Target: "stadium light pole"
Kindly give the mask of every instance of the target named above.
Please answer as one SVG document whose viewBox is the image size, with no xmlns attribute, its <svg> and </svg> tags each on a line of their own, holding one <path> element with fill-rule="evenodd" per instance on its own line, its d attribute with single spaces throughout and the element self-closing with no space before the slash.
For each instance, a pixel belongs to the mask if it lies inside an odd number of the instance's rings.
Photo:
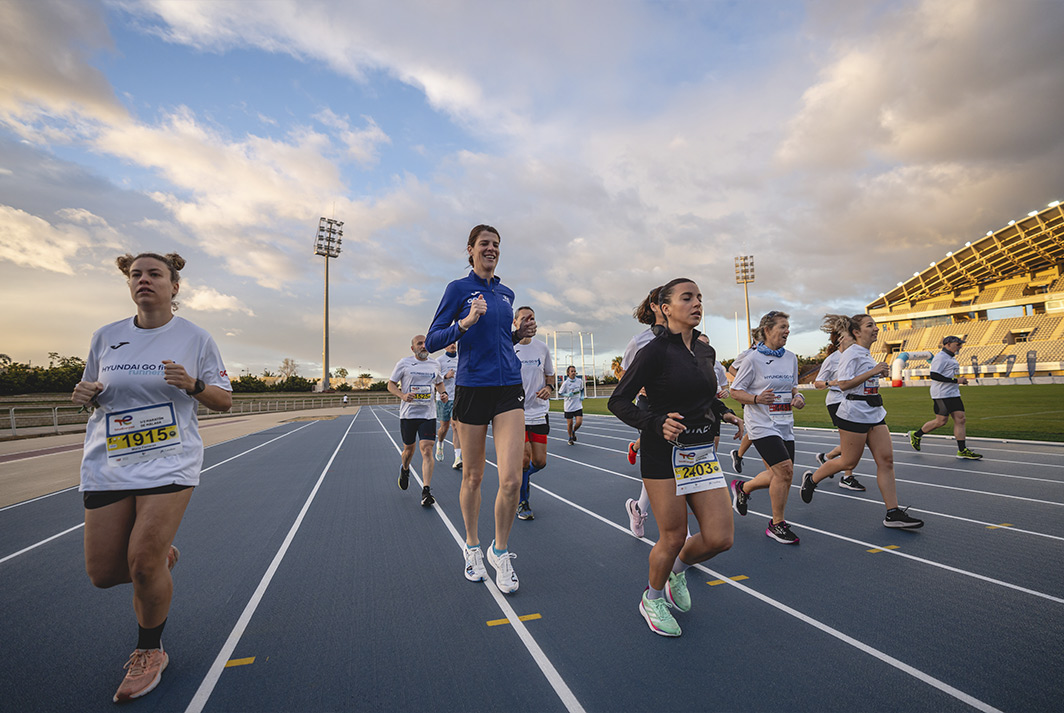
<svg viewBox="0 0 1064 713">
<path fill-rule="evenodd" d="M 320 217 L 315 244 L 315 255 L 325 257 L 324 288 L 323 350 L 323 381 L 322 392 L 327 391 L 331 385 L 329 373 L 329 258 L 337 258 L 341 251 L 343 222 L 330 218 Z"/>
<path fill-rule="evenodd" d="M 751 336 L 751 326 L 749 300 L 748 289 L 748 284 L 754 281 L 754 257 L 751 255 L 735 256 L 735 264 L 736 284 L 743 284 L 745 302 L 747 329 L 747 346 L 749 345 Z"/>
</svg>

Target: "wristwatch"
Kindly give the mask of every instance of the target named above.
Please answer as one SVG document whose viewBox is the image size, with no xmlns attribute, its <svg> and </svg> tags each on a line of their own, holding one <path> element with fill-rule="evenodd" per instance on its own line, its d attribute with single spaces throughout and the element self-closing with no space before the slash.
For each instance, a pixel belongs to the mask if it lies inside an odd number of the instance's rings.
<svg viewBox="0 0 1064 713">
<path fill-rule="evenodd" d="M 194 386 L 192 390 L 187 390 L 186 393 L 190 396 L 195 396 L 205 390 L 206 386 L 205 382 L 202 380 L 197 378 Z"/>
</svg>

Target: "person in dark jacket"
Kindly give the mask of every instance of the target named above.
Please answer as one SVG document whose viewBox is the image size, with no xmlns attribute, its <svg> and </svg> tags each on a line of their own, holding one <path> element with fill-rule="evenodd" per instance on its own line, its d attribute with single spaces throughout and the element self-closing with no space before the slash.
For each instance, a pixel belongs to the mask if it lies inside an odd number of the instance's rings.
<svg viewBox="0 0 1064 713">
<path fill-rule="evenodd" d="M 638 352 L 610 398 L 608 408 L 625 423 L 642 431 L 641 472 L 660 535 L 650 554 L 648 584 L 638 608 L 652 631 L 662 636 L 679 636 L 682 632 L 668 606 L 686 612 L 692 607 L 684 573 L 689 566 L 709 559 L 731 547 L 734 531 L 727 485 L 713 449 L 713 432 L 721 419 L 742 427 L 742 422 L 717 397 L 714 348 L 699 340 L 698 326 L 702 317 L 702 297 L 696 284 L 687 278 L 678 278 L 661 287 L 658 298 L 666 329 Z M 686 538 L 688 505 L 698 521 L 700 531 Z M 643 411 L 632 403 L 641 389 L 645 389 L 649 409 Z"/>
<path fill-rule="evenodd" d="M 494 504 L 495 535 L 486 557 L 496 570 L 496 584 L 505 594 L 517 591 L 519 582 L 511 564 L 515 554 L 508 551 L 508 538 L 515 519 L 521 483 L 525 434 L 523 390 L 520 365 L 513 344 L 534 333 L 533 322 L 521 321 L 513 332 L 515 294 L 494 275 L 500 253 L 500 237 L 496 229 L 485 224 L 473 227 L 466 246 L 472 269 L 466 277 L 449 283 L 427 334 L 426 349 L 431 353 L 457 341 L 458 347 L 458 366 L 452 415 L 463 450 L 463 473 L 460 502 L 466 529 L 465 577 L 474 583 L 488 577 L 479 543 L 478 524 L 488 425 L 492 426 L 500 484 Z"/>
</svg>

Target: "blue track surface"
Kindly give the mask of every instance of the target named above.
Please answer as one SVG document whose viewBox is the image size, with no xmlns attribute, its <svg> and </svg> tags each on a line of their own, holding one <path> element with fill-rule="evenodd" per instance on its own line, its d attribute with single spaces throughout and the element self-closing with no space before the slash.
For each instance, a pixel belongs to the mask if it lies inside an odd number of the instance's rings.
<svg viewBox="0 0 1064 713">
<path fill-rule="evenodd" d="M 735 547 L 688 574 L 694 607 L 678 617 L 684 636 L 669 640 L 650 633 L 637 610 L 655 530 L 652 516 L 642 541 L 629 534 L 624 502 L 639 495 L 638 471 L 623 456 L 632 431 L 611 417 L 587 416 L 577 445 L 568 447 L 556 421 L 547 468 L 533 477 L 534 522 L 516 521 L 510 541 L 522 587 L 511 597 L 462 577 L 462 521 L 450 447 L 433 480 L 436 507 L 420 508 L 420 483 L 398 490 L 398 416 L 392 408 L 364 407 L 355 418 L 287 424 L 208 448 L 202 478 L 175 541 L 183 553 L 174 574 L 175 596 L 164 640 L 172 661 L 157 690 L 129 707 L 157 711 L 319 711 L 346 710 L 472 711 L 736 711 L 1059 710 L 1064 685 L 1064 448 L 1054 445 L 978 443 L 982 462 L 957 461 L 947 439 L 925 439 L 921 454 L 895 436 L 899 498 L 927 523 L 916 533 L 886 529 L 870 456 L 856 470 L 870 491 L 853 494 L 825 480 L 808 506 L 793 487 L 786 514 L 802 544 L 786 547 L 766 537 L 768 491 L 754 493 L 747 517 L 735 516 Z M 83 572 L 81 495 L 68 491 L 0 510 L 0 657 L 5 663 L 0 699 L 9 711 L 107 711 L 137 633 L 128 586 L 96 591 Z M 831 431 L 798 430 L 797 472 L 816 466 L 814 456 L 837 442 Z M 490 542 L 496 477 L 490 465 L 485 476 L 480 538 Z M 753 450 L 746 457 L 745 478 L 759 470 Z"/>
</svg>

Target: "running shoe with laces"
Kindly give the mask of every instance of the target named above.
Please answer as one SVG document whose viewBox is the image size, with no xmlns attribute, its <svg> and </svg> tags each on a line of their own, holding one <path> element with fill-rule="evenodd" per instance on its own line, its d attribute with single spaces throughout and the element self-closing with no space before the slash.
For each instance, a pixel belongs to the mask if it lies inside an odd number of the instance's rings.
<svg viewBox="0 0 1064 713">
<path fill-rule="evenodd" d="M 839 480 L 839 487 L 845 489 L 862 492 L 866 491 L 866 488 L 857 480 L 855 476 L 849 475 L 851 476 L 845 476 Z"/>
<path fill-rule="evenodd" d="M 812 479 L 813 471 L 806 471 L 803 475 L 800 490 L 801 499 L 806 503 L 811 503 L 816 486 Z"/>
<path fill-rule="evenodd" d="M 681 635 L 682 631 L 669 609 L 665 598 L 648 599 L 649 587 L 642 595 L 639 610 L 649 627 L 653 632 L 662 636 L 677 637 Z"/>
<path fill-rule="evenodd" d="M 909 432 L 908 431 L 908 435 L 911 447 L 916 451 L 921 451 L 921 440 L 922 436 L 918 435 L 916 431 L 914 430 Z"/>
<path fill-rule="evenodd" d="M 520 501 L 517 508 L 517 518 L 521 520 L 534 520 L 534 515 L 530 508 L 528 501 Z"/>
<path fill-rule="evenodd" d="M 815 455 L 816 459 L 818 463 L 822 465 L 826 463 L 828 459 L 827 453 L 822 452 Z"/>
<path fill-rule="evenodd" d="M 784 544 L 799 544 L 799 539 L 790 529 L 789 524 L 784 521 L 777 523 L 770 522 L 764 534 Z"/>
<path fill-rule="evenodd" d="M 113 698 L 113 702 L 118 703 L 124 702 L 144 696 L 155 688 L 160 681 L 162 672 L 168 664 L 168 655 L 163 649 L 135 649 L 125 665 L 126 674 Z"/>
<path fill-rule="evenodd" d="M 966 447 L 957 451 L 957 458 L 962 459 L 977 460 L 982 458 L 983 456 L 972 451 Z"/>
<path fill-rule="evenodd" d="M 171 545 L 167 555 L 167 566 L 169 571 L 173 570 L 179 560 L 180 554 L 179 550 L 175 546 Z"/>
<path fill-rule="evenodd" d="M 637 460 L 637 451 L 635 448 L 635 443 L 631 441 L 628 445 L 628 449 L 627 454 L 628 461 L 631 465 L 635 465 Z"/>
<path fill-rule="evenodd" d="M 638 502 L 632 499 L 627 499 L 625 507 L 630 520 L 630 530 L 635 537 L 642 537 L 644 533 L 644 525 L 647 515 L 639 509 Z"/>
<path fill-rule="evenodd" d="M 444 450 L 445 446 L 443 441 L 437 441 L 435 448 L 435 460 L 441 463 L 444 459 Z"/>
<path fill-rule="evenodd" d="M 734 471 L 737 473 L 742 473 L 742 465 L 743 459 L 741 455 L 739 455 L 738 450 L 731 450 L 731 457 Z"/>
<path fill-rule="evenodd" d="M 516 557 L 516 553 L 506 551 L 499 555 L 495 554 L 495 541 L 493 540 L 487 552 L 488 561 L 496 570 L 496 583 L 499 589 L 504 593 L 512 593 L 518 590 L 519 584 L 518 578 L 513 569 L 512 560 Z"/>
<path fill-rule="evenodd" d="M 456 455 L 452 467 L 455 470 L 462 470 L 462 459 L 460 455 Z"/>
<path fill-rule="evenodd" d="M 479 546 L 471 547 L 466 546 L 464 549 L 465 563 L 465 576 L 467 580 L 475 582 L 484 581 L 487 577 L 487 573 L 484 564 L 483 552 Z"/>
<path fill-rule="evenodd" d="M 578 440 L 575 434 L 571 437 L 574 444 Z"/>
<path fill-rule="evenodd" d="M 401 467 L 400 472 L 398 479 L 398 485 L 401 490 L 405 490 L 408 488 L 410 473 L 409 469 Z"/>
<path fill-rule="evenodd" d="M 424 486 L 422 492 L 421 505 L 424 507 L 431 507 L 435 503 L 435 499 L 431 493 L 429 486 Z"/>
<path fill-rule="evenodd" d="M 887 511 L 886 515 L 883 521 L 884 526 L 891 528 L 915 529 L 922 527 L 924 523 L 923 521 L 912 517 L 907 514 L 907 509 L 894 508 Z"/>
<path fill-rule="evenodd" d="M 691 608 L 691 602 L 686 577 L 686 572 L 676 573 L 672 572 L 668 578 L 664 590 L 666 601 L 673 607 L 682 612 L 688 612 Z"/>
<path fill-rule="evenodd" d="M 569 437 L 567 442 L 570 446 L 574 445 L 575 441 L 576 440 L 572 437 Z"/>
<path fill-rule="evenodd" d="M 742 486 L 743 481 L 736 479 L 731 482 L 732 498 L 733 508 L 739 515 L 744 516 L 747 514 L 748 501 L 750 496 L 743 491 Z"/>
</svg>

